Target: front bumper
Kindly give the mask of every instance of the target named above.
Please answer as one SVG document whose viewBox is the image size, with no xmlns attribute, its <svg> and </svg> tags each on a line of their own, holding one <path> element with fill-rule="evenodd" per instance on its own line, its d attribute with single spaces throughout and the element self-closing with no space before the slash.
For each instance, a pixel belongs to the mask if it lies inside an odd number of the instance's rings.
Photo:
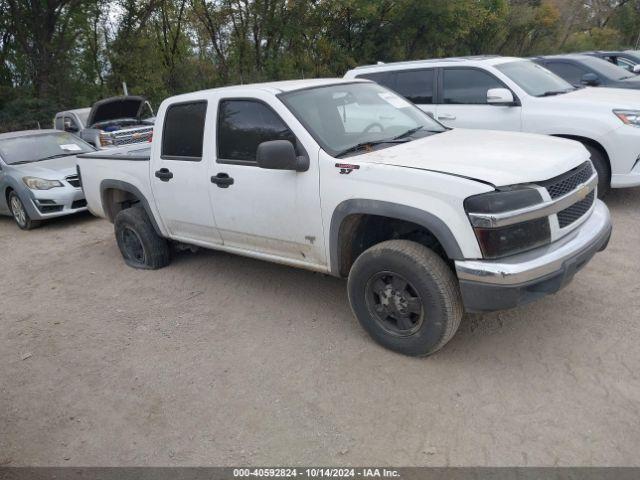
<svg viewBox="0 0 640 480">
<path fill-rule="evenodd" d="M 575 273 L 585 266 L 596 253 L 606 248 L 611 234 L 611 223 L 609 211 L 604 203 L 598 200 L 589 218 L 582 225 L 569 235 L 547 246 L 500 260 L 464 260 L 455 262 L 456 270 L 459 281 L 465 308 L 469 312 L 503 310 L 534 301 L 546 295 L 557 292 L 571 281 Z"/>
<path fill-rule="evenodd" d="M 47 190 L 28 190 L 29 200 L 25 205 L 30 217 L 35 220 L 43 220 L 72 214 L 88 210 L 84 194 L 81 188 L 77 188 L 67 185 L 63 187 L 58 187 Z"/>
</svg>

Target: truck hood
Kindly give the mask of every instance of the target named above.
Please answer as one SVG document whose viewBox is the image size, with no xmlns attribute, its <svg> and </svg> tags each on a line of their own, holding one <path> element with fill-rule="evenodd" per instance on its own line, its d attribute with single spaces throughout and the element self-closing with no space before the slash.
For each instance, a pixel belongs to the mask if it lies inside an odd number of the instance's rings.
<svg viewBox="0 0 640 480">
<path fill-rule="evenodd" d="M 76 165 L 77 159 L 75 155 L 63 157 L 54 159 L 12 166 L 12 168 L 22 176 L 31 176 L 51 180 L 61 180 L 68 176 L 76 174 Z"/>
<path fill-rule="evenodd" d="M 454 129 L 442 133 L 369 153 L 362 156 L 362 161 L 383 164 L 441 172 L 479 180 L 497 186 L 502 186 L 547 180 L 562 174 L 586 161 L 589 157 L 588 151 L 578 142 L 559 138 L 532 134 L 482 130 Z"/>
<path fill-rule="evenodd" d="M 119 97 L 114 97 L 98 101 L 92 107 L 87 120 L 87 126 L 92 126 L 98 123 L 114 120 L 123 119 L 138 119 L 142 112 L 146 101 L 145 97 L 135 96 L 121 96 Z"/>
<path fill-rule="evenodd" d="M 640 109 L 640 92 L 633 89 L 598 87 L 586 87 L 568 93 L 555 96 L 541 98 L 540 100 L 546 100 L 553 101 L 555 106 L 560 103 L 564 103 L 569 107 L 573 106 L 580 107 L 592 106 L 597 107 L 604 107 L 609 111 L 615 108 L 624 109 Z"/>
</svg>

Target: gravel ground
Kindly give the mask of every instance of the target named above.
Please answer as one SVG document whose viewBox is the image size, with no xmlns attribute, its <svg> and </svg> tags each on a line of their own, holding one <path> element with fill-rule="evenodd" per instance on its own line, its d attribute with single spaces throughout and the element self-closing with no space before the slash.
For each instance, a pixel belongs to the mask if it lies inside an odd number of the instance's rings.
<svg viewBox="0 0 640 480">
<path fill-rule="evenodd" d="M 485 315 L 466 315 L 457 336 L 437 356 L 415 360 L 384 350 L 366 336 L 350 312 L 343 280 L 227 254 L 204 251 L 181 254 L 168 268 L 158 271 L 136 271 L 125 266 L 117 249 L 110 224 L 87 215 L 52 222 L 33 232 L 20 232 L 8 218 L 0 218 L 0 465 L 367 465 L 640 465 L 640 253 L 640 189 L 613 192 L 607 200 L 614 219 L 614 235 L 607 251 L 599 254 L 561 293 L 520 309 Z"/>
</svg>

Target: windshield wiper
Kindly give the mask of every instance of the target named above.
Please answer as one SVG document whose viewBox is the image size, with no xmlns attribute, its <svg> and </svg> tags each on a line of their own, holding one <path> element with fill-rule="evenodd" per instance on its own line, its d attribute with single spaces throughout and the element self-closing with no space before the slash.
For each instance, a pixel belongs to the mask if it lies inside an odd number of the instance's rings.
<svg viewBox="0 0 640 480">
<path fill-rule="evenodd" d="M 395 137 L 393 137 L 393 140 L 397 140 L 402 138 L 407 137 L 415 133 L 424 128 L 423 126 L 419 126 L 408 130 L 401 134 Z"/>
<path fill-rule="evenodd" d="M 62 154 L 57 154 L 49 156 L 36 160 L 34 161 L 40 161 L 58 158 L 75 155 L 73 154 L 75 153 L 66 153 Z"/>
<path fill-rule="evenodd" d="M 551 96 L 568 93 L 568 92 L 576 90 L 576 88 L 571 88 L 573 89 L 555 90 L 547 91 L 537 96 L 540 97 L 546 97 Z"/>
<path fill-rule="evenodd" d="M 335 158 L 339 158 L 349 153 L 352 153 L 357 151 L 363 149 L 368 146 L 373 146 L 383 144 L 405 143 L 409 140 L 401 140 L 394 138 L 390 139 L 364 142 L 360 143 L 341 151 L 334 155 Z"/>
</svg>

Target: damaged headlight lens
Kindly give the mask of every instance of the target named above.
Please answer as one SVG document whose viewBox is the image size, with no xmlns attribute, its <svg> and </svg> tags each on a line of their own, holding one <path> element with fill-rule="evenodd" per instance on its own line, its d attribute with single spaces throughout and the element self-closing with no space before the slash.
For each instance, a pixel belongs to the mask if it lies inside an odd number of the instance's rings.
<svg viewBox="0 0 640 480">
<path fill-rule="evenodd" d="M 614 110 L 613 112 L 623 123 L 637 127 L 640 127 L 640 110 Z"/>
<path fill-rule="evenodd" d="M 50 189 L 63 186 L 62 182 L 55 180 L 50 180 L 34 177 L 23 177 L 23 181 L 28 188 L 35 190 L 50 190 Z"/>
<path fill-rule="evenodd" d="M 490 259 L 498 258 L 523 252 L 549 243 L 551 237 L 550 226 L 548 217 L 544 217 L 505 225 L 493 225 L 494 221 L 493 215 L 498 215 L 502 217 L 512 211 L 517 215 L 515 211 L 536 205 L 544 201 L 536 189 L 524 187 L 513 187 L 470 197 L 464 201 L 464 207 L 469 217 L 484 258 Z"/>
</svg>

